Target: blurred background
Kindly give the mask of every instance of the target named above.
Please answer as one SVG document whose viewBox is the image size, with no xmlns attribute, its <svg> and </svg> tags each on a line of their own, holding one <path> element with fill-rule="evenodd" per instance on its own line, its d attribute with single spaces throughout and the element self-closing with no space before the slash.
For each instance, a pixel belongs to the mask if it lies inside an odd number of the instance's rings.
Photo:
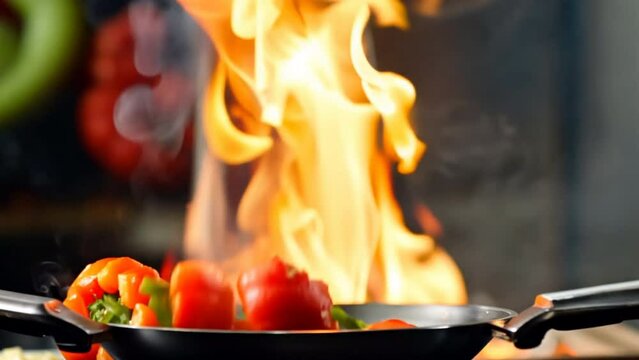
<svg viewBox="0 0 639 360">
<path fill-rule="evenodd" d="M 444 1 L 438 16 L 428 16 L 427 2 L 412 1 L 412 27 L 409 33 L 392 30 L 375 31 L 376 54 L 380 67 L 404 74 L 415 83 L 419 100 L 414 113 L 419 134 L 431 146 L 415 176 L 396 178 L 406 215 L 411 213 L 418 202 L 426 204 L 444 225 L 440 241 L 462 268 L 472 301 L 506 305 L 518 310 L 526 307 L 538 292 L 635 279 L 639 276 L 635 258 L 639 228 L 633 217 L 638 213 L 634 185 L 639 179 L 634 163 L 639 151 L 635 138 L 638 133 L 639 104 L 634 100 L 639 82 L 639 47 L 630 39 L 637 30 L 639 2 L 629 0 L 595 1 L 541 1 L 529 0 L 501 1 Z"/>
<path fill-rule="evenodd" d="M 638 194 L 634 186 L 639 180 L 637 143 L 639 107 L 639 45 L 634 40 L 639 22 L 639 2 L 632 0 L 442 0 L 435 14 L 426 1 L 407 1 L 412 26 L 409 31 L 370 28 L 377 67 L 401 73 L 415 84 L 418 96 L 414 117 L 419 136 L 430 146 L 415 175 L 395 177 L 396 192 L 410 227 L 419 228 L 414 209 L 425 206 L 436 216 L 444 229 L 438 240 L 462 268 L 471 301 L 522 309 L 540 292 L 639 278 L 636 256 L 639 250 Z M 59 297 L 75 274 L 88 263 L 102 257 L 128 255 L 158 268 L 168 254 L 180 255 L 186 206 L 191 194 L 198 154 L 197 112 L 204 78 L 215 56 L 207 39 L 173 1 L 53 1 L 15 10 L 27 0 L 0 0 L 0 288 Z M 42 28 L 29 26 L 37 18 Z"/>
<path fill-rule="evenodd" d="M 195 114 L 197 65 L 210 45 L 197 36 L 198 29 L 173 1 L 153 2 L 55 0 L 45 5 L 31 1 L 2 1 L 0 6 L 0 106 L 0 288 L 59 296 L 69 279 L 88 263 L 105 256 L 130 255 L 159 267 L 165 253 L 180 250 L 184 211 L 189 195 L 193 166 L 193 118 Z"/>
</svg>

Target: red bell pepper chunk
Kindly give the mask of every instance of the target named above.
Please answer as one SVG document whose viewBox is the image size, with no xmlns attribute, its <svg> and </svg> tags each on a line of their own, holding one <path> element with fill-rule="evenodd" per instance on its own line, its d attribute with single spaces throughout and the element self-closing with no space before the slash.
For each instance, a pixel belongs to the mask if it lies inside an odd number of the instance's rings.
<svg viewBox="0 0 639 360">
<path fill-rule="evenodd" d="M 101 298 L 103 296 L 104 292 L 98 283 L 97 276 L 93 275 L 94 276 L 88 276 L 81 279 L 69 288 L 69 291 L 74 288 L 82 296 L 87 306 L 91 304 L 96 300 Z"/>
<path fill-rule="evenodd" d="M 317 280 L 310 280 L 306 272 L 297 269 L 276 257 L 269 264 L 249 270 L 241 274 L 238 281 L 238 291 L 244 311 L 253 328 L 257 330 L 283 330 L 336 329 L 337 325 L 331 316 L 332 301 L 326 284 Z"/>
<path fill-rule="evenodd" d="M 173 326 L 184 328 L 217 329 L 232 329 L 235 311 L 235 304 L 232 286 L 223 273 L 214 263 L 196 260 L 187 260 L 178 263 L 172 272 L 169 289 L 173 320 Z"/>
<path fill-rule="evenodd" d="M 165 254 L 160 271 L 160 276 L 163 280 L 170 281 L 171 274 L 174 268 L 177 261 L 175 253 L 173 251 L 169 251 Z"/>
<path fill-rule="evenodd" d="M 99 350 L 102 347 L 98 344 L 95 344 L 91 346 L 91 350 L 89 352 L 85 353 L 77 353 L 61 351 L 61 353 L 65 359 L 66 360 L 96 360 L 97 354 Z"/>
</svg>

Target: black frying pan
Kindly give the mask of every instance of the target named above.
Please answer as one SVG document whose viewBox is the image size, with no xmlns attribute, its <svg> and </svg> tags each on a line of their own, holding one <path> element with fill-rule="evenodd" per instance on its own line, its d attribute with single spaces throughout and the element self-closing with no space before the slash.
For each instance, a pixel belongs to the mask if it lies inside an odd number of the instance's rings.
<svg viewBox="0 0 639 360">
<path fill-rule="evenodd" d="M 116 359 L 218 359 L 222 358 L 291 359 L 471 359 L 495 336 L 512 341 L 519 348 L 537 347 L 549 329 L 570 330 L 605 325 L 639 318 L 639 281 L 627 282 L 539 295 L 533 306 L 519 314 L 507 309 L 475 305 L 460 306 L 426 305 L 392 305 L 372 304 L 343 306 L 347 312 L 368 322 L 391 318 L 400 318 L 419 326 L 412 329 L 362 331 L 358 330 L 338 331 L 272 331 L 266 332 L 176 329 L 170 328 L 146 328 L 118 325 L 105 325 L 88 320 L 66 308 L 56 300 L 0 290 L 0 328 L 30 335 L 53 336 L 60 349 L 86 352 L 92 343 L 101 343 Z"/>
</svg>

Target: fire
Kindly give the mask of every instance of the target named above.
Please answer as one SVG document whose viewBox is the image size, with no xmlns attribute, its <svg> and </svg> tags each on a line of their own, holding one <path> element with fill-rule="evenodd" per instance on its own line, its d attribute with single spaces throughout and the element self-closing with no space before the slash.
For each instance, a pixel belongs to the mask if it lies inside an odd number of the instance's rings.
<svg viewBox="0 0 639 360">
<path fill-rule="evenodd" d="M 237 213 L 232 215 L 241 231 L 252 235 L 252 243 L 239 249 L 222 264 L 228 272 L 237 271 L 277 255 L 327 282 L 334 300 L 338 303 L 376 301 L 399 303 L 462 303 L 467 300 L 463 279 L 455 263 L 431 236 L 411 233 L 404 224 L 400 208 L 393 195 L 390 173 L 392 165 L 402 174 L 413 173 L 427 147 L 414 133 L 409 116 L 416 97 L 413 85 L 406 78 L 391 72 L 379 72 L 368 62 L 364 31 L 372 14 L 379 26 L 408 27 L 405 9 L 398 0 L 179 0 L 211 38 L 219 55 L 219 61 L 206 91 L 203 108 L 203 126 L 211 157 L 230 165 L 253 164 L 252 177 L 242 196 Z M 224 201 L 219 187 L 221 174 L 209 164 L 202 167 L 195 195 L 189 209 L 185 244 L 187 255 L 216 257 L 226 243 L 241 243 L 235 234 L 221 231 L 228 215 L 225 208 L 214 203 Z"/>
</svg>

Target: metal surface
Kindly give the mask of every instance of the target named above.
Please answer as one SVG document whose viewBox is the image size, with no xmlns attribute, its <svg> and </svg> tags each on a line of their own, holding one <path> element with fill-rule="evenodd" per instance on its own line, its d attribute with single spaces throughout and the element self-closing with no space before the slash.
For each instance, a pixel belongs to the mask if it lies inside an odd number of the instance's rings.
<svg viewBox="0 0 639 360">
<path fill-rule="evenodd" d="M 404 319 L 420 327 L 413 329 L 362 331 L 307 331 L 299 332 L 281 331 L 263 332 L 241 331 L 202 331 L 153 328 L 143 329 L 127 326 L 111 326 L 112 341 L 102 343 L 111 354 L 120 359 L 213 359 L 224 353 L 240 358 L 260 357 L 270 359 L 389 359 L 397 358 L 408 359 L 471 359 L 492 339 L 491 321 L 504 320 L 516 314 L 512 310 L 480 306 L 395 305 L 368 304 L 344 306 L 347 312 L 368 322 L 394 317 Z"/>
<path fill-rule="evenodd" d="M 533 306 L 527 309 L 507 323 L 500 331 L 519 348 L 531 348 L 539 345 L 548 330 L 552 329 L 563 330 L 581 329 L 613 324 L 627 320 L 639 318 L 639 281 L 630 281 L 622 283 L 609 284 L 578 289 L 542 294 L 538 295 Z"/>
<path fill-rule="evenodd" d="M 399 318 L 414 324 L 417 328 L 385 330 L 299 331 L 258 331 L 202 330 L 167 328 L 147 328 L 119 325 L 108 326 L 90 321 L 65 308 L 59 301 L 0 290 L 0 328 L 34 335 L 53 336 L 58 344 L 68 349 L 88 348 L 88 344 L 99 342 L 118 359 L 215 359 L 226 353 L 238 358 L 259 357 L 263 359 L 389 359 L 393 358 L 412 359 L 471 359 L 496 335 L 514 342 L 517 347 L 526 348 L 537 346 L 549 329 L 570 330 L 604 325 L 639 318 L 639 281 L 540 295 L 535 305 L 518 315 L 513 310 L 476 305 L 456 306 L 434 305 L 391 305 L 379 304 L 343 305 L 347 312 L 369 323 L 388 318 Z"/>
</svg>

